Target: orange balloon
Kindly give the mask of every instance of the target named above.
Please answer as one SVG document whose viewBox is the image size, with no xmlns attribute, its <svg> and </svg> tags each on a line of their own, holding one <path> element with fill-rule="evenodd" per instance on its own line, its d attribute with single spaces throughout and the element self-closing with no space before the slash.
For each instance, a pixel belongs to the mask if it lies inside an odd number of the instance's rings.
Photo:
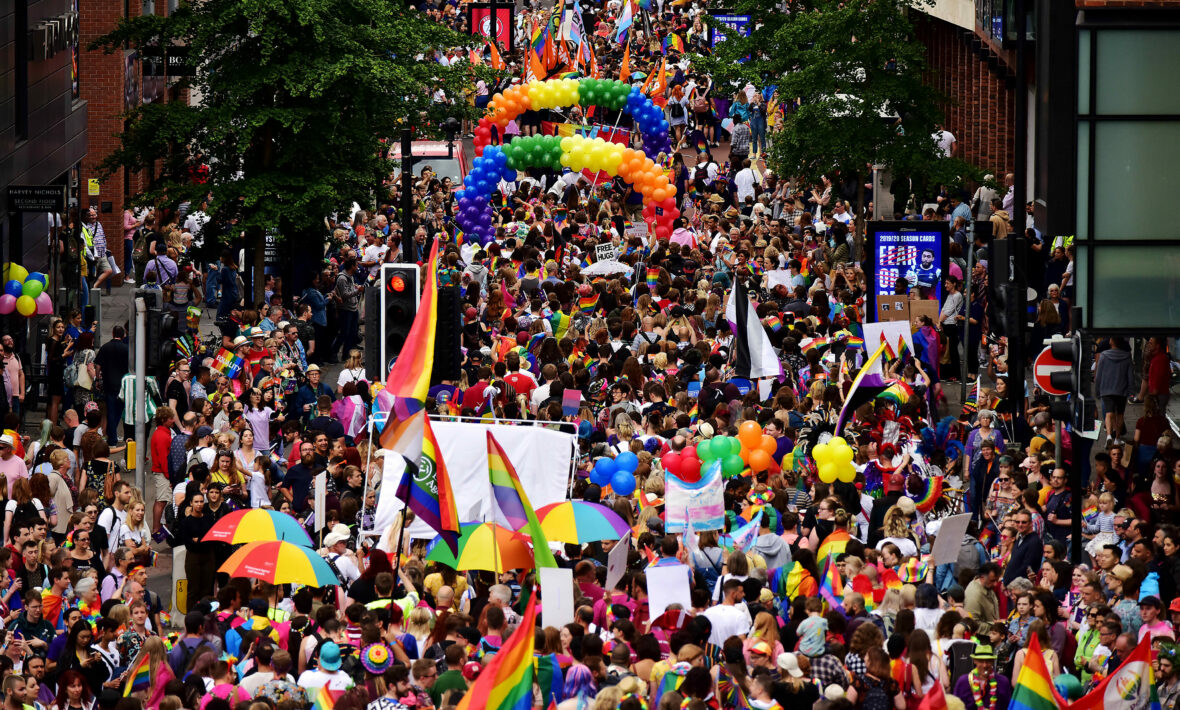
<svg viewBox="0 0 1180 710">
<path fill-rule="evenodd" d="M 777 450 L 777 441 L 769 435 L 763 434 L 758 448 L 759 449 L 769 454 L 774 454 Z"/>
<path fill-rule="evenodd" d="M 670 183 L 667 187 L 667 193 L 669 197 L 675 197 L 678 191 L 675 184 Z"/>
<path fill-rule="evenodd" d="M 662 203 L 668 196 L 666 189 L 661 187 L 656 187 L 652 192 L 652 200 L 658 203 Z"/>
<path fill-rule="evenodd" d="M 738 438 L 744 444 L 746 448 L 753 449 L 758 448 L 763 434 L 762 430 L 757 421 L 751 420 L 747 420 L 740 425 Z"/>
<path fill-rule="evenodd" d="M 761 449 L 754 449 L 749 454 L 747 462 L 751 470 L 757 473 L 768 469 L 772 460 L 770 454 Z"/>
</svg>

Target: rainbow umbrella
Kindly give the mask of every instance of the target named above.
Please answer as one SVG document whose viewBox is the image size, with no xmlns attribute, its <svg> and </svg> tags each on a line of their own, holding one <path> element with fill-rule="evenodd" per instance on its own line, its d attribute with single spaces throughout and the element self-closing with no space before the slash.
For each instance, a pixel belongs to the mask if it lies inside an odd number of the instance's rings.
<svg viewBox="0 0 1180 710">
<path fill-rule="evenodd" d="M 611 509 L 602 505 L 588 502 L 568 500 L 544 506 L 536 511 L 543 530 L 548 539 L 569 543 L 580 544 L 604 540 L 618 540 L 630 530 L 625 521 Z"/>
<path fill-rule="evenodd" d="M 461 523 L 458 557 L 453 556 L 447 545 L 436 542 L 425 559 L 439 562 L 458 570 L 486 570 L 500 572 L 515 569 L 530 569 L 535 566 L 534 557 L 525 537 L 516 532 L 495 523 L 473 523 Z"/>
<path fill-rule="evenodd" d="M 253 578 L 273 584 L 299 584 L 315 587 L 324 587 L 340 583 L 326 561 L 309 548 L 283 541 L 259 541 L 245 544 L 231 555 L 218 571 L 233 577 Z"/>
<path fill-rule="evenodd" d="M 293 516 L 285 513 L 263 509 L 250 509 L 231 512 L 216 522 L 202 540 L 208 542 L 218 542 L 236 544 L 260 541 L 272 541 L 279 540 L 307 547 L 314 547 L 313 542 L 306 531 Z"/>
</svg>

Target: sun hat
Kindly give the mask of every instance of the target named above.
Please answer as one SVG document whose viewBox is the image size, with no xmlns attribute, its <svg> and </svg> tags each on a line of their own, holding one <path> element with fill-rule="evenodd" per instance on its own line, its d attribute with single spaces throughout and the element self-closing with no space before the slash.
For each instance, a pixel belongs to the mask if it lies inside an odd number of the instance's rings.
<svg viewBox="0 0 1180 710">
<path fill-rule="evenodd" d="M 4 445 L 10 447 L 15 447 L 15 441 L 13 435 L 5 434 L 0 436 L 0 445 Z"/>
<path fill-rule="evenodd" d="M 393 660 L 389 647 L 383 643 L 374 643 L 365 647 L 360 654 L 360 660 L 362 665 L 366 671 L 374 675 L 379 675 L 383 674 L 385 670 L 389 668 Z"/>
<path fill-rule="evenodd" d="M 323 644 L 320 651 L 319 660 L 319 665 L 322 670 L 332 672 L 340 669 L 342 664 L 341 649 L 335 642 L 330 641 Z"/>
<path fill-rule="evenodd" d="M 249 344 L 249 339 L 243 335 L 239 335 L 233 340 L 232 345 L 233 349 Z"/>
<path fill-rule="evenodd" d="M 896 504 L 906 515 L 913 515 L 916 510 L 916 505 L 912 498 L 906 496 L 899 499 Z"/>
</svg>

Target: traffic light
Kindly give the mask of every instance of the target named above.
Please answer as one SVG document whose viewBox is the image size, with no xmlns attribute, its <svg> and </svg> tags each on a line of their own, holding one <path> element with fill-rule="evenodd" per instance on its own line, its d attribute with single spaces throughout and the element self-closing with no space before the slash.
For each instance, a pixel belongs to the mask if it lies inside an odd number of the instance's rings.
<svg viewBox="0 0 1180 710">
<path fill-rule="evenodd" d="M 382 264 L 376 288 L 369 289 L 366 300 L 365 362 L 367 375 L 371 381 L 384 381 L 394 360 L 404 346 L 415 317 L 420 300 L 419 269 L 415 264 Z"/>
<path fill-rule="evenodd" d="M 147 309 L 146 318 L 146 341 L 145 350 L 148 374 L 155 376 L 161 388 L 167 379 L 177 356 L 175 339 L 180 337 L 179 320 L 177 314 L 164 308 L 163 303 L 162 292 L 155 289 L 138 289 L 135 294 L 136 298 L 143 298 Z"/>
<path fill-rule="evenodd" d="M 1050 375 L 1050 381 L 1055 388 L 1071 392 L 1071 426 L 1080 431 L 1090 430 L 1096 417 L 1097 407 L 1092 393 L 1093 387 L 1092 369 L 1094 350 L 1094 338 L 1084 331 L 1076 327 L 1073 336 L 1070 340 L 1050 343 L 1051 352 L 1055 358 L 1071 363 L 1070 371 L 1055 372 Z M 1081 323 L 1080 309 L 1074 309 L 1072 319 L 1075 324 Z"/>
<path fill-rule="evenodd" d="M 1025 359 L 1028 310 L 1025 265 L 1026 242 L 1024 238 L 1011 238 L 995 239 L 988 245 L 989 253 L 989 302 L 988 317 L 991 335 L 1007 337 L 1007 362 L 1009 382 L 1023 382 L 1025 375 Z"/>
</svg>

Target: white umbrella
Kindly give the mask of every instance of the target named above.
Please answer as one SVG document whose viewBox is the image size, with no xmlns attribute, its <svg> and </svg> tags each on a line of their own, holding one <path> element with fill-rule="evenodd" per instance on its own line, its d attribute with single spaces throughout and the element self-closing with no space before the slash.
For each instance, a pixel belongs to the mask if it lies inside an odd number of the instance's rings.
<svg viewBox="0 0 1180 710">
<path fill-rule="evenodd" d="M 623 274 L 629 276 L 634 272 L 632 267 L 616 260 L 606 260 L 593 263 L 581 271 L 582 274 L 590 276 L 601 275 Z"/>
</svg>

